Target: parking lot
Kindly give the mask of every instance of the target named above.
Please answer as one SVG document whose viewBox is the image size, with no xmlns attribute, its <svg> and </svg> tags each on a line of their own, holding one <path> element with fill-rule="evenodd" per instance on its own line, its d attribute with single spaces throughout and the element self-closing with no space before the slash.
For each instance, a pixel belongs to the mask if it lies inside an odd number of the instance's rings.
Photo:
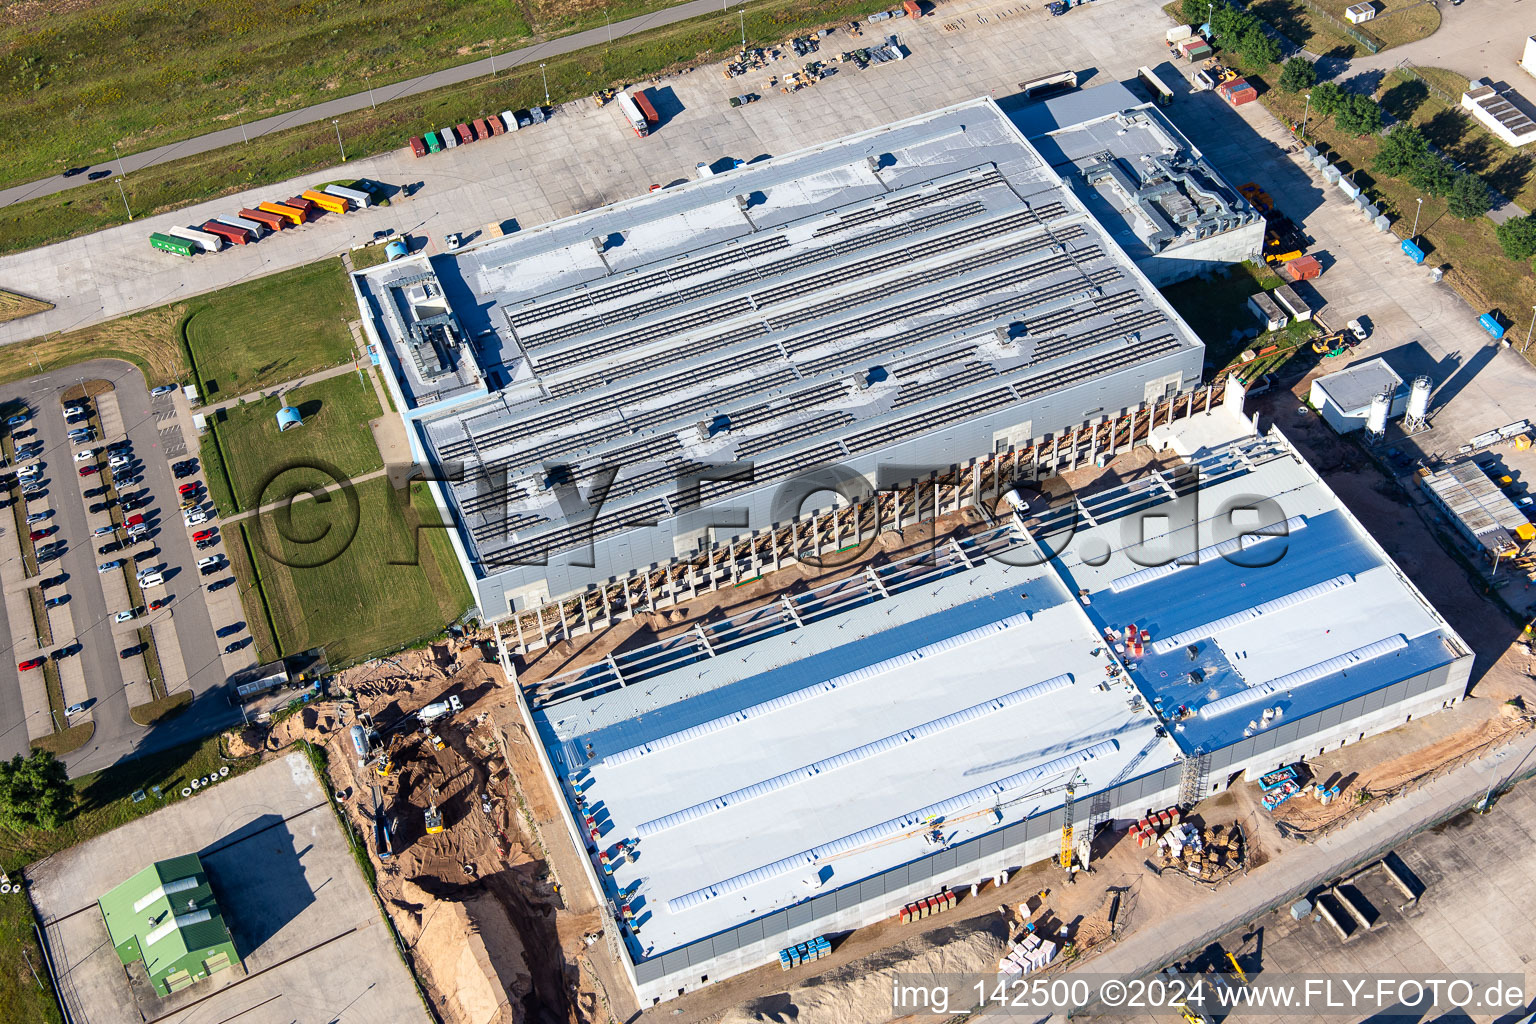
<svg viewBox="0 0 1536 1024">
<path fill-rule="evenodd" d="M 0 402 L 25 403 L 27 420 L 15 426 L 13 436 L 31 457 L 19 460 L 17 474 L 31 474 L 24 508 L 34 538 L 5 537 L 6 554 L 30 541 L 37 553 L 37 573 L 27 578 L 22 557 L 5 557 L 6 625 L 13 648 L 0 688 L 6 752 L 25 750 L 27 741 L 54 732 L 41 660 L 53 661 L 71 724 L 95 723 L 90 741 L 65 759 L 74 774 L 103 768 L 135 750 L 157 749 L 204 734 L 239 717 L 227 694 L 228 672 L 255 660 L 216 520 L 187 524 L 182 503 L 210 509 L 170 394 L 150 395 L 136 369 L 105 360 L 0 389 Z M 154 658 L 167 696 L 190 692 L 192 706 L 147 729 L 134 721 L 129 711 L 155 701 L 150 658 Z M 39 646 L 31 618 L 29 587 L 44 594 L 51 641 Z M 209 530 L 201 546 L 192 537 Z"/>
<path fill-rule="evenodd" d="M 312 768 L 303 753 L 291 753 L 242 775 L 200 787 L 188 798 L 168 793 L 169 807 L 91 841 L 42 860 L 27 869 L 30 893 L 42 925 L 60 992 L 75 1021 L 112 1022 L 135 1020 L 237 1021 L 247 1024 L 342 1021 L 419 1022 L 428 1018 Z M 243 965 L 218 972 L 171 997 L 135 994 L 109 940 L 96 899 L 153 862 L 190 853 L 198 854 Z"/>
</svg>

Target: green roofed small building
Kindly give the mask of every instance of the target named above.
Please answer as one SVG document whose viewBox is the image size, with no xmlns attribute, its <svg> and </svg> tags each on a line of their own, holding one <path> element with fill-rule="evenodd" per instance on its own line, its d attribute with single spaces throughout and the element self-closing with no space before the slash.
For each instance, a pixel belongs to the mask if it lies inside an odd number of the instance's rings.
<svg viewBox="0 0 1536 1024">
<path fill-rule="evenodd" d="M 124 966 L 142 960 L 155 993 L 164 997 L 240 961 L 205 872 L 196 853 L 154 863 L 101 897 L 98 901 L 110 938 Z"/>
</svg>

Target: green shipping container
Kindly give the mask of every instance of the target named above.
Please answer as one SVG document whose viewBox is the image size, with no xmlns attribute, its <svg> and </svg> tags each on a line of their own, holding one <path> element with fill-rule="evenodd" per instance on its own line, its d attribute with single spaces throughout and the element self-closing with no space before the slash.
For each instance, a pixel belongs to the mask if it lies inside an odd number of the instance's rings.
<svg viewBox="0 0 1536 1024">
<path fill-rule="evenodd" d="M 150 236 L 151 243 L 154 248 L 175 253 L 180 255 L 189 256 L 193 255 L 192 243 L 188 240 L 159 233 L 155 233 Z"/>
<path fill-rule="evenodd" d="M 441 140 L 436 132 L 429 132 L 423 137 L 431 153 L 435 153 L 440 151 L 444 148 Z"/>
</svg>

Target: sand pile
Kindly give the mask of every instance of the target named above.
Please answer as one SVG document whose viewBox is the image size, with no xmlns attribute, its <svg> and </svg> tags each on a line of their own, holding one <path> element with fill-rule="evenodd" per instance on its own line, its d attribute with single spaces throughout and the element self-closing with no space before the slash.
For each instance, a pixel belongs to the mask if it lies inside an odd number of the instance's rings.
<svg viewBox="0 0 1536 1024">
<path fill-rule="evenodd" d="M 1000 915 L 993 915 L 924 934 L 773 994 L 727 1011 L 720 1024 L 791 1021 L 797 1024 L 872 1024 L 892 1018 L 892 980 L 895 974 L 971 974 L 993 972 L 1006 949 L 1006 927 Z"/>
<path fill-rule="evenodd" d="M 524 1019 L 523 1001 L 532 991 L 532 979 L 523 943 L 500 901 L 481 887 L 465 889 L 454 899 L 434 898 L 408 880 L 401 879 L 386 905 L 430 988 L 441 997 L 435 1002 L 451 1024 L 513 1024 Z"/>
</svg>

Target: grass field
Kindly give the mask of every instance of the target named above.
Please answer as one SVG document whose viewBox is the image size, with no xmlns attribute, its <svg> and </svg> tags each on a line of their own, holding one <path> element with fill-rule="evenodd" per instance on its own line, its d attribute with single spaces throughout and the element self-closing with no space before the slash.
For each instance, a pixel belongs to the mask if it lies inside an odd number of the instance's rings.
<svg viewBox="0 0 1536 1024">
<path fill-rule="evenodd" d="M 450 557 L 441 530 L 414 528 L 420 520 L 420 506 L 409 507 L 384 478 L 357 485 L 354 501 L 338 495 L 330 502 L 305 501 L 291 506 L 292 521 L 283 527 L 274 515 L 261 515 L 250 525 L 256 566 L 275 623 L 280 654 L 325 645 L 331 664 L 338 667 L 436 632 L 458 617 L 470 603 L 467 589 Z M 253 582 L 232 562 L 243 585 Z M 320 538 L 308 545 L 291 538 Z M 274 652 L 262 650 L 263 659 Z"/>
<path fill-rule="evenodd" d="M 338 159 L 334 127 L 322 122 L 129 174 L 123 184 L 134 212 L 162 211 L 330 167 Z M 557 103 L 591 95 L 596 89 L 617 83 L 631 83 L 681 68 L 716 61 L 740 48 L 740 25 L 734 7 L 729 12 L 647 31 L 642 35 L 546 60 L 550 98 Z M 527 64 L 519 70 L 340 116 L 340 129 L 349 155 L 354 158 L 404 147 L 411 136 L 479 113 L 542 104 L 545 94 L 538 64 Z M 0 252 L 18 251 L 127 222 L 115 183 L 105 180 L 0 209 Z M 890 0 L 765 0 L 747 5 L 746 27 L 749 45 L 777 43 L 816 26 L 891 7 Z M 154 121 L 176 129 L 129 140 L 133 149 L 205 132 L 222 124 L 206 117 L 194 122 Z M 597 26 L 602 24 L 602 7 L 580 0 L 590 10 Z M 335 94 L 361 90 L 363 83 L 353 78 Z M 350 50 L 361 57 L 369 51 L 353 45 Z M 450 20 L 434 9 L 433 20 Z M 610 6 L 615 18 L 623 2 Z"/>
<path fill-rule="evenodd" d="M 327 259 L 221 290 L 191 301 L 183 329 L 204 397 L 209 402 L 227 399 L 347 361 L 354 351 L 347 322 L 359 314 L 340 259 Z"/>
<path fill-rule="evenodd" d="M 1439 28 L 1442 19 L 1438 7 L 1422 0 L 1375 0 L 1376 17 L 1358 26 L 1381 41 L 1385 49 L 1426 38 Z M 1319 6 L 1341 22 L 1347 22 L 1345 11 L 1355 0 L 1312 0 Z"/>
<path fill-rule="evenodd" d="M 0 290 L 0 323 L 17 319 L 54 308 L 55 304 L 4 290 Z"/>
<path fill-rule="evenodd" d="M 1536 282 L 1526 264 L 1507 259 L 1498 245 L 1493 222 L 1483 216 L 1467 222 L 1448 215 L 1444 198 L 1425 198 L 1418 226 L 1420 242 L 1427 254 L 1426 265 L 1449 266 L 1446 279 L 1478 313 L 1494 311 L 1507 327 L 1513 322 L 1528 323 L 1536 298 Z M 1425 90 L 1401 92 L 1408 79 L 1394 71 L 1378 96 L 1388 108 L 1421 124 L 1432 141 L 1486 177 L 1493 185 L 1523 204 L 1531 203 L 1535 162 L 1525 154 L 1512 152 L 1474 123 L 1449 110 Z M 1353 138 L 1337 131 L 1329 119 L 1311 118 L 1309 139 L 1319 142 L 1342 172 L 1353 172 L 1353 178 L 1393 220 L 1393 230 L 1402 238 L 1411 230 L 1419 191 L 1409 184 L 1394 178 L 1377 179 L 1368 169 L 1381 141 L 1376 137 Z M 1299 122 L 1302 114 L 1302 99 L 1270 88 L 1261 100 L 1282 119 Z"/>
<path fill-rule="evenodd" d="M 181 302 L 72 332 L 50 335 L 44 339 L 23 344 L 0 346 L 0 382 L 9 382 L 95 358 L 119 358 L 134 364 L 142 371 L 151 386 L 186 378 L 187 369 L 178 337 L 178 328 L 187 307 Z"/>
<path fill-rule="evenodd" d="M 34 930 L 34 919 L 29 900 L 12 895 L 0 901 L 0 1019 L 15 1024 L 59 1024 L 61 1017 L 48 977 Z"/>
<path fill-rule="evenodd" d="M 354 373 L 347 373 L 284 393 L 281 399 L 274 397 L 221 410 L 215 429 L 227 460 L 226 471 L 237 508 L 254 508 L 262 503 L 280 500 L 298 491 L 331 482 L 328 474 L 301 468 L 324 463 L 349 479 L 382 467 L 382 460 L 367 422 L 383 414 L 371 384 Z M 276 411 L 286 403 L 300 409 L 305 424 L 282 433 L 277 430 Z"/>
</svg>

